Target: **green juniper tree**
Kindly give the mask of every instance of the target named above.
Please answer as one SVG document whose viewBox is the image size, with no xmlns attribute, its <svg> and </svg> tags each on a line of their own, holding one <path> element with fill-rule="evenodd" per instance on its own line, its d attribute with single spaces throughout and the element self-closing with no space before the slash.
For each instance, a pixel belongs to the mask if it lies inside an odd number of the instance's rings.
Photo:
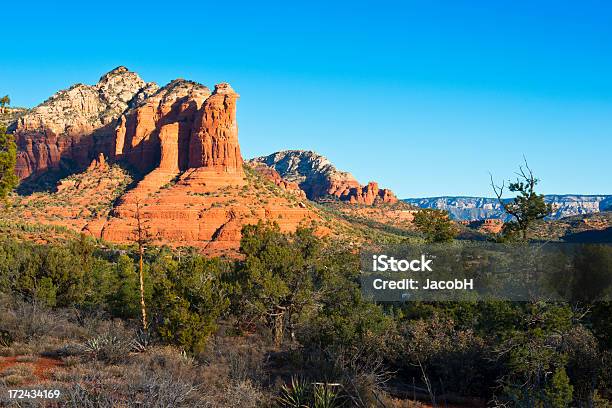
<svg viewBox="0 0 612 408">
<path fill-rule="evenodd" d="M 316 266 L 316 261 L 321 249 L 318 242 L 310 230 L 301 228 L 291 235 L 282 234 L 277 224 L 265 224 L 261 222 L 243 227 L 240 251 L 246 257 L 236 270 L 237 281 L 241 282 L 240 290 L 243 301 L 246 306 L 243 314 L 263 319 L 274 332 L 275 341 L 278 346 L 282 344 L 287 328 L 293 338 L 295 320 L 302 310 L 312 303 L 314 297 L 313 288 L 313 277 Z"/>
<path fill-rule="evenodd" d="M 500 204 L 506 213 L 510 215 L 513 219 L 505 224 L 503 231 L 505 237 L 511 239 L 517 237 L 524 241 L 528 239 L 528 231 L 535 221 L 540 220 L 551 214 L 552 210 L 552 205 L 545 202 L 544 195 L 536 193 L 535 188 L 540 180 L 535 177 L 526 160 L 524 160 L 524 166 L 519 166 L 519 171 L 515 173 L 518 176 L 514 182 L 509 181 L 508 190 L 514 193 L 518 193 L 516 197 L 509 201 L 502 198 L 504 192 L 505 182 L 500 186 L 496 185 L 491 175 L 491 185 L 496 196 Z"/>
<path fill-rule="evenodd" d="M 434 209 L 421 209 L 415 214 L 413 222 L 419 231 L 424 235 L 426 240 L 431 243 L 450 242 L 456 237 L 459 231 L 455 224 L 450 219 L 446 211 Z"/>
<path fill-rule="evenodd" d="M 17 186 L 18 182 L 17 176 L 15 175 L 16 155 L 16 146 L 14 141 L 12 135 L 6 133 L 6 129 L 4 127 L 0 127 L 0 200 L 5 200 L 10 192 Z"/>
</svg>

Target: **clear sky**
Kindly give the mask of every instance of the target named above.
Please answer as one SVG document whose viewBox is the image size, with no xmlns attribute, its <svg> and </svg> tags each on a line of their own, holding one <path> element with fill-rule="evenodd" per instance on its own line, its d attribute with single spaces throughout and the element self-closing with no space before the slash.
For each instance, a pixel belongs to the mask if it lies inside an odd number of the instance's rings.
<svg viewBox="0 0 612 408">
<path fill-rule="evenodd" d="M 139 73 L 143 79 L 164 84 L 179 76 L 209 85 L 226 80 L 241 94 L 238 110 L 241 147 L 246 158 L 286 149 L 312 149 L 328 157 L 341 169 L 350 171 L 362 182 L 375 179 L 402 197 L 449 195 L 490 195 L 489 172 L 500 179 L 510 177 L 524 155 L 540 179 L 542 193 L 612 194 L 612 3 L 605 1 L 357 1 L 189 1 L 156 3 L 131 1 L 82 1 L 3 3 L 3 39 L 0 43 L 0 94 L 9 94 L 16 106 L 35 106 L 58 90 L 77 82 L 95 83 L 102 74 L 121 64 Z"/>
</svg>

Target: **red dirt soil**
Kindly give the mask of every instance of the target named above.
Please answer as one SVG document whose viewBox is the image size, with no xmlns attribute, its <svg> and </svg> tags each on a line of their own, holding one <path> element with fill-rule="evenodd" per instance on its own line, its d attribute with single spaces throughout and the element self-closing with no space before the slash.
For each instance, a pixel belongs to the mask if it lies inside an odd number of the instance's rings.
<svg viewBox="0 0 612 408">
<path fill-rule="evenodd" d="M 36 361 L 25 361 L 21 362 L 16 360 L 20 357 L 18 356 L 14 357 L 0 357 L 0 373 L 15 366 L 22 365 L 29 365 L 34 367 L 33 374 L 38 380 L 43 380 L 48 379 L 48 375 L 51 370 L 57 367 L 61 367 L 63 364 L 61 360 L 45 357 L 36 357 Z"/>
</svg>

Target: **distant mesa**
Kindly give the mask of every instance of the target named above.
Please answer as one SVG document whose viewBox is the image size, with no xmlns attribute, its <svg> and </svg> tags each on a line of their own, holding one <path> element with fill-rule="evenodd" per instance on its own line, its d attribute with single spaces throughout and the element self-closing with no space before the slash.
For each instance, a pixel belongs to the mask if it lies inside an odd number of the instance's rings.
<svg viewBox="0 0 612 408">
<path fill-rule="evenodd" d="M 448 196 L 446 197 L 418 198 L 403 199 L 406 203 L 423 208 L 434 208 L 448 211 L 451 217 L 458 221 L 481 221 L 487 219 L 500 219 L 507 222 L 511 219 L 505 212 L 502 206 L 496 198 L 478 197 L 456 197 Z M 549 218 L 555 220 L 576 215 L 583 215 L 607 211 L 612 207 L 612 195 L 589 195 L 569 194 L 567 195 L 545 195 L 545 201 L 553 205 L 553 212 Z"/>
<path fill-rule="evenodd" d="M 299 186 L 310 200 L 317 201 L 330 197 L 334 197 L 347 203 L 370 205 L 381 203 L 394 203 L 398 201 L 396 197 L 391 190 L 379 188 L 377 182 L 370 182 L 366 185 L 361 185 L 350 173 L 338 170 L 328 159 L 312 151 L 298 150 L 286 150 L 249 160 L 249 164 L 256 166 L 264 165 L 276 171 L 282 178 Z"/>
</svg>

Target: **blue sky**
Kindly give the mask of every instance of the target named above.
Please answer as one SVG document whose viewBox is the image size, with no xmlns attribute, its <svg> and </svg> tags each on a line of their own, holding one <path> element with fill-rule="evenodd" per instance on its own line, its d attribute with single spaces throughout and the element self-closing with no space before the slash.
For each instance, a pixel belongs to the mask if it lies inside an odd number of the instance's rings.
<svg viewBox="0 0 612 408">
<path fill-rule="evenodd" d="M 499 179 L 510 177 L 525 155 L 540 179 L 542 193 L 612 194 L 610 163 L 612 148 L 612 5 L 605 1 L 317 1 L 302 2 L 127 2 L 107 1 L 103 3 L 75 1 L 59 4 L 29 2 L 27 7 L 11 1 L 3 6 L 4 41 L 0 42 L 0 94 L 10 94 L 14 105 L 34 106 L 58 90 L 76 82 L 95 83 L 104 72 L 123 64 L 146 79 L 163 84 L 179 76 L 209 85 L 226 80 L 241 94 L 238 110 L 241 145 L 245 158 L 285 149 L 311 149 L 329 157 L 339 168 L 352 172 L 361 182 L 376 180 L 402 197 L 449 195 L 490 195 L 489 171 Z"/>
</svg>

